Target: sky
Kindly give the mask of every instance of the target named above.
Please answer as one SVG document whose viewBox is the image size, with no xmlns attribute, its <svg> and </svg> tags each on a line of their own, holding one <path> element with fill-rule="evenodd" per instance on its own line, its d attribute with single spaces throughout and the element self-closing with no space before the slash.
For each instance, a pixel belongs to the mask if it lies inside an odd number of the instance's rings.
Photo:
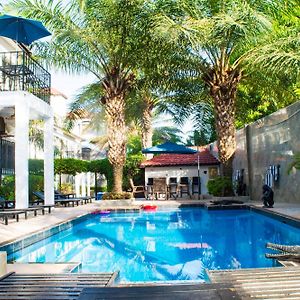
<svg viewBox="0 0 300 300">
<path fill-rule="evenodd" d="M 90 74 L 78 75 L 72 75 L 59 71 L 52 69 L 51 71 L 50 69 L 51 77 L 51 83 L 52 87 L 58 90 L 67 96 L 69 101 L 72 101 L 73 96 L 75 96 L 80 90 L 80 89 L 88 84 L 93 83 L 95 80 L 95 76 Z"/>
<path fill-rule="evenodd" d="M 73 76 L 65 73 L 54 70 L 51 70 L 52 79 L 52 87 L 58 90 L 64 94 L 68 97 L 69 104 L 72 100 L 73 96 L 75 96 L 83 86 L 84 86 L 95 81 L 95 76 L 90 74 Z M 182 137 L 185 142 L 187 136 L 192 129 L 193 125 L 190 121 L 187 121 L 181 129 L 183 133 Z M 159 123 L 158 126 L 176 126 L 170 121 L 170 117 L 164 116 Z"/>
</svg>

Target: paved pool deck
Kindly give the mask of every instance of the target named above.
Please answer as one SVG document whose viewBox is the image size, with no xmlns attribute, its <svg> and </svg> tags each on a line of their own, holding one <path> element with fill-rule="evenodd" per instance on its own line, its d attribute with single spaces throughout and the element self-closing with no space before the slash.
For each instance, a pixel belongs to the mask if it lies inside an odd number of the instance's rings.
<svg viewBox="0 0 300 300">
<path fill-rule="evenodd" d="M 89 213 L 97 209 L 106 208 L 131 209 L 137 209 L 144 204 L 154 204 L 160 207 L 178 207 L 183 204 L 205 204 L 211 200 L 192 200 L 188 199 L 156 201 L 143 200 L 138 199 L 130 204 L 121 203 L 120 205 L 112 207 L 108 206 L 107 201 L 96 201 L 92 203 L 73 207 L 58 207 L 54 208 L 51 214 L 39 215 L 34 218 L 33 213 L 29 213 L 28 219 L 26 221 L 21 215 L 19 223 L 12 219 L 10 219 L 8 225 L 0 224 L 0 246 L 10 241 L 19 239 L 25 236 L 47 229 L 64 222 Z M 269 210 L 277 212 L 300 220 L 300 201 L 299 204 L 293 203 L 275 203 L 275 207 Z M 247 203 L 247 204 L 259 207 L 263 207 L 261 203 L 253 202 L 252 201 Z"/>
</svg>

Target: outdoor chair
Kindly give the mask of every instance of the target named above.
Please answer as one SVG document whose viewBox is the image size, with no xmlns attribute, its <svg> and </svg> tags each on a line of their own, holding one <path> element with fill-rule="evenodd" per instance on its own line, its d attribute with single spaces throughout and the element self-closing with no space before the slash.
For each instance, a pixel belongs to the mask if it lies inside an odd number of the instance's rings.
<svg viewBox="0 0 300 300">
<path fill-rule="evenodd" d="M 145 189 L 145 193 L 146 199 L 151 199 L 149 198 L 153 197 L 153 178 L 148 178 L 147 185 L 146 183 Z"/>
<path fill-rule="evenodd" d="M 4 210 L 5 206 L 5 201 L 1 196 L 0 199 L 0 209 L 3 208 Z"/>
<path fill-rule="evenodd" d="M 63 199 L 74 198 L 76 194 L 74 193 L 67 193 L 65 194 L 60 192 L 56 190 L 55 189 L 54 194 L 55 198 L 58 199 Z"/>
<path fill-rule="evenodd" d="M 81 204 L 82 199 L 72 198 L 68 199 L 62 198 L 58 199 L 54 199 L 55 205 L 57 204 L 64 205 L 65 207 L 70 205 L 71 203 L 74 208 L 75 204 L 78 206 L 80 202 Z M 40 199 L 44 201 L 44 193 L 42 192 L 36 191 L 32 193 Z M 50 206 L 46 205 L 42 205 L 45 207 Z"/>
<path fill-rule="evenodd" d="M 200 178 L 198 183 L 198 177 L 193 177 L 192 180 L 192 194 L 199 194 L 197 193 L 201 194 L 201 185 Z M 200 182 L 200 187 L 199 185 Z"/>
<path fill-rule="evenodd" d="M 168 190 L 169 198 L 171 198 L 171 197 L 175 199 L 177 199 L 178 195 L 178 189 L 177 178 L 175 177 L 170 177 L 169 182 Z"/>
<path fill-rule="evenodd" d="M 139 186 L 135 186 L 133 181 L 134 180 L 130 178 L 129 181 L 132 191 L 133 195 L 134 198 L 137 195 L 135 194 L 140 195 L 142 194 L 144 198 L 145 197 L 146 199 L 145 192 L 146 192 L 145 187 L 141 185 Z"/>
<path fill-rule="evenodd" d="M 190 193 L 189 178 L 187 177 L 181 177 L 180 180 L 179 189 L 180 193 L 180 197 L 184 196 L 183 195 L 183 194 L 187 194 L 190 198 Z"/>
<path fill-rule="evenodd" d="M 92 197 L 90 196 L 86 196 L 76 197 L 76 194 L 74 193 L 68 193 L 64 194 L 59 192 L 60 191 L 55 190 L 54 192 L 55 198 L 56 200 L 63 199 L 80 199 L 82 204 L 92 203 Z"/>
<path fill-rule="evenodd" d="M 0 219 L 1 217 L 4 221 L 4 224 L 7 225 L 8 225 L 8 218 L 10 217 L 14 218 L 18 223 L 19 221 L 19 215 L 24 214 L 26 220 L 27 218 L 27 211 L 25 210 L 15 210 L 11 211 L 0 211 Z"/>
<path fill-rule="evenodd" d="M 8 223 L 8 218 L 11 217 L 15 218 L 18 223 L 19 219 L 19 215 L 21 214 L 25 214 L 25 219 L 27 219 L 28 212 L 33 212 L 35 217 L 36 216 L 37 216 L 39 210 L 44 216 L 45 212 L 45 208 L 47 207 L 41 206 L 29 206 L 28 208 L 18 209 L 13 208 L 12 206 L 8 206 L 8 204 L 10 205 L 12 202 L 14 205 L 14 200 L 6 200 L 2 197 L 0 197 L 0 202 L 3 206 L 0 206 L 1 211 L 0 212 L 0 216 L 4 219 L 6 226 Z M 47 209 L 50 210 L 49 213 L 51 212 L 51 209 Z"/>
<path fill-rule="evenodd" d="M 160 199 L 158 198 L 163 198 L 168 199 L 168 189 L 166 181 L 166 178 L 154 178 L 153 181 L 153 195 L 154 195 L 156 200 Z"/>
</svg>

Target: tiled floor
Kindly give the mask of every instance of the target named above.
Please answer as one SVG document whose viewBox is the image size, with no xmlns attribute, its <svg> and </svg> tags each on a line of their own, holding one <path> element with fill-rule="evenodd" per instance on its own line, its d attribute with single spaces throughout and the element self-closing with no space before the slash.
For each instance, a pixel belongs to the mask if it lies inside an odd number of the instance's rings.
<svg viewBox="0 0 300 300">
<path fill-rule="evenodd" d="M 75 218 L 79 216 L 84 215 L 94 210 L 102 207 L 101 203 L 105 203 L 102 201 L 98 201 L 91 204 L 82 205 L 74 207 L 66 207 L 54 208 L 51 214 L 40 215 L 36 217 L 29 215 L 29 219 L 25 220 L 21 217 L 18 223 L 13 220 L 9 220 L 9 225 L 0 224 L 0 245 L 14 239 L 17 239 L 30 234 L 53 226 L 61 223 L 67 220 Z M 154 204 L 163 207 L 177 207 L 184 203 L 185 204 L 204 203 L 210 200 L 191 200 L 187 199 L 179 200 L 157 201 L 146 201 L 141 199 L 134 201 L 133 207 L 137 208 L 143 204 Z M 280 203 L 275 203 L 275 207 L 271 210 L 300 219 L 300 204 Z M 261 207 L 262 203 L 250 202 L 249 204 Z M 128 204 L 125 207 L 130 208 Z M 107 204 L 103 207 L 107 208 Z M 122 209 L 124 206 L 122 203 Z"/>
<path fill-rule="evenodd" d="M 94 203 L 71 207 L 64 207 L 54 208 L 51 214 L 45 213 L 45 215 L 39 215 L 34 218 L 33 213 L 29 213 L 28 219 L 25 221 L 23 216 L 20 216 L 20 222 L 10 219 L 8 225 L 4 225 L 1 221 L 0 228 L 0 244 L 10 240 L 18 238 L 32 233 L 38 231 L 51 227 L 55 225 L 63 222 L 69 219 L 72 219 L 90 212 L 97 208 L 99 204 Z"/>
</svg>

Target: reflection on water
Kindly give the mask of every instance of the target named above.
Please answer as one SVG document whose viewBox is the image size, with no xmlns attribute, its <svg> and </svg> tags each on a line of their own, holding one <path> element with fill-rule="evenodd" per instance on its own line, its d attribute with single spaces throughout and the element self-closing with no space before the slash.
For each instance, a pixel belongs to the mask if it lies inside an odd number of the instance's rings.
<svg viewBox="0 0 300 300">
<path fill-rule="evenodd" d="M 87 217 L 82 223 L 76 225 L 72 228 L 26 248 L 12 255 L 9 259 L 21 262 L 82 262 L 82 272 L 110 272 L 120 270 L 121 281 L 147 281 L 194 280 L 207 281 L 205 269 L 229 269 L 259 267 L 271 267 L 273 263 L 265 258 L 265 242 L 271 242 L 285 244 L 299 244 L 300 230 L 261 215 L 248 211 L 209 211 L 199 208 L 165 211 L 124 214 L 113 214 L 103 217 L 95 215 Z"/>
</svg>

